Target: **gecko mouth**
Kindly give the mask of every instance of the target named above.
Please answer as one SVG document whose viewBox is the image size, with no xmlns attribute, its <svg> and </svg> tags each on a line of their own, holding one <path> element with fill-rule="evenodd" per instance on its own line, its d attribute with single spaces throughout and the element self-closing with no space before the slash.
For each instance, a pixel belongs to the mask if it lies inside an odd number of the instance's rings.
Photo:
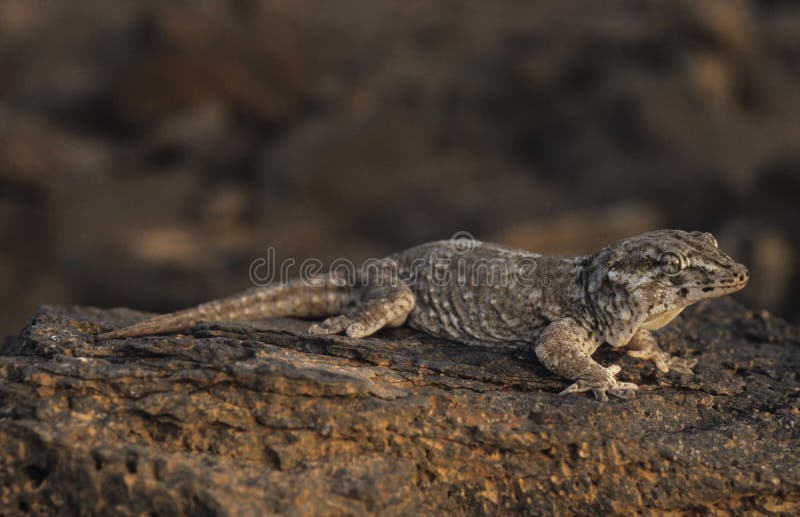
<svg viewBox="0 0 800 517">
<path fill-rule="evenodd" d="M 706 286 L 699 289 L 704 293 L 708 293 L 716 291 L 733 292 L 743 289 L 746 285 L 748 281 L 744 281 L 727 284 L 720 284 L 712 286 Z"/>
<path fill-rule="evenodd" d="M 702 287 L 698 286 L 703 293 L 707 293 L 718 292 L 722 294 L 726 294 L 738 291 L 742 289 L 747 285 L 749 278 L 749 272 L 745 266 L 737 265 L 734 269 L 735 273 L 716 285 L 704 286 Z"/>
<path fill-rule="evenodd" d="M 721 296 L 734 293 L 744 288 L 747 284 L 747 280 L 743 281 L 711 285 L 691 285 L 680 288 L 679 292 L 681 296 L 686 297 L 689 295 L 690 291 L 703 293 L 704 297 L 712 297 Z"/>
</svg>

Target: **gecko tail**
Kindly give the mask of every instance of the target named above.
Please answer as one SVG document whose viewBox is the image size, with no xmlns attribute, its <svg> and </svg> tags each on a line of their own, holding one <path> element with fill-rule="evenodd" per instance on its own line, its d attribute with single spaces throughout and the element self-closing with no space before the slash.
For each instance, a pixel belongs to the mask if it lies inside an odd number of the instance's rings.
<svg viewBox="0 0 800 517">
<path fill-rule="evenodd" d="M 252 289 L 236 295 L 202 304 L 195 307 L 153 317 L 129 326 L 99 334 L 96 339 L 102 340 L 128 338 L 174 332 L 189 328 L 201 321 L 247 321 L 272 317 L 322 317 L 340 313 L 354 301 L 355 292 L 353 288 L 332 277 L 323 277 L 312 280 L 294 280 L 287 283 Z"/>
<path fill-rule="evenodd" d="M 98 334 L 96 339 L 101 340 L 129 338 L 173 332 L 190 327 L 200 320 L 195 318 L 194 309 L 188 309 L 179 312 L 161 315 L 149 318 L 141 322 L 121 328 Z"/>
</svg>

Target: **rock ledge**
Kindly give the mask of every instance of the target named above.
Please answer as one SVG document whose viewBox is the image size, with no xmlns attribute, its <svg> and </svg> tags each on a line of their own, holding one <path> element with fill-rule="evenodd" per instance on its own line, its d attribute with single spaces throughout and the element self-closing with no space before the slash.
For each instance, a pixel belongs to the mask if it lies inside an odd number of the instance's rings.
<svg viewBox="0 0 800 517">
<path fill-rule="evenodd" d="M 186 334 L 96 343 L 92 334 L 137 320 L 144 315 L 130 310 L 42 307 L 21 334 L 6 341 L 0 356 L 0 442 L 5 452 L 0 469 L 0 505 L 7 513 L 152 515 L 189 514 L 254 515 L 285 513 L 304 515 L 363 514 L 533 514 L 578 513 L 627 514 L 645 509 L 681 512 L 748 512 L 796 514 L 800 509 L 800 330 L 770 315 L 754 313 L 725 300 L 693 307 L 660 334 L 663 345 L 674 353 L 698 356 L 695 376 L 659 375 L 652 366 L 606 349 L 597 355 L 602 364 L 622 363 L 621 379 L 641 384 L 637 399 L 600 404 L 587 396 L 557 397 L 564 384 L 537 364 L 531 349 L 464 346 L 398 328 L 364 340 L 305 336 L 305 321 L 277 320 L 252 325 L 202 324 Z"/>
</svg>

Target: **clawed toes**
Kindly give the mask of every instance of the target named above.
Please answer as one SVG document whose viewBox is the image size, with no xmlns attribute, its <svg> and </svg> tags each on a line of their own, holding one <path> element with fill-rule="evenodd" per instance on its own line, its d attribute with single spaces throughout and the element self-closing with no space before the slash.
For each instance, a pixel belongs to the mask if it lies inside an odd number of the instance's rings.
<svg viewBox="0 0 800 517">
<path fill-rule="evenodd" d="M 663 374 L 668 374 L 671 370 L 684 375 L 689 375 L 693 374 L 692 369 L 696 364 L 697 360 L 693 358 L 688 359 L 680 357 L 675 357 L 665 352 L 648 350 L 629 350 L 627 355 L 640 359 L 653 361 L 657 370 Z"/>
<path fill-rule="evenodd" d="M 665 374 L 671 371 L 684 375 L 692 375 L 693 373 L 692 368 L 697 364 L 697 360 L 692 358 L 688 359 L 671 356 L 667 354 L 663 354 L 666 356 L 654 359 L 655 366 L 660 372 Z"/>
<path fill-rule="evenodd" d="M 365 337 L 368 333 L 366 328 L 364 324 L 360 323 L 353 323 L 347 327 L 346 333 L 348 337 L 353 338 L 358 338 Z"/>
<path fill-rule="evenodd" d="M 591 380 L 579 379 L 560 393 L 562 396 L 573 393 L 577 393 L 591 391 L 597 400 L 602 401 L 608 401 L 608 395 L 624 399 L 629 399 L 634 397 L 638 388 L 636 384 L 628 382 L 622 382 L 615 379 L 614 375 L 620 371 L 619 365 L 613 365 L 606 368 L 608 374 L 608 378 L 597 380 Z"/>
<path fill-rule="evenodd" d="M 327 319 L 320 323 L 315 323 L 309 326 L 308 330 L 309 334 L 316 335 L 330 335 L 340 333 L 350 326 L 352 322 L 351 319 L 345 316 L 336 316 Z"/>
<path fill-rule="evenodd" d="M 583 380 L 579 380 L 574 383 L 563 390 L 558 395 L 563 396 L 573 393 L 578 393 L 585 392 L 593 388 L 591 386 L 587 381 Z"/>
<path fill-rule="evenodd" d="M 688 359 L 676 357 L 672 357 L 669 363 L 669 369 L 683 375 L 693 375 L 693 368 L 697 363 L 697 359 L 692 358 Z"/>
<path fill-rule="evenodd" d="M 328 335 L 331 333 L 329 329 L 325 328 L 319 324 L 315 323 L 310 325 L 308 329 L 308 333 L 312 335 Z"/>
<path fill-rule="evenodd" d="M 638 386 L 632 383 L 622 382 L 618 382 L 613 385 L 606 387 L 598 387 L 592 390 L 597 400 L 604 401 L 608 401 L 608 395 L 623 399 L 630 399 L 635 397 Z"/>
<path fill-rule="evenodd" d="M 635 397 L 638 387 L 636 384 L 625 382 L 619 382 L 618 385 L 612 388 L 608 389 L 609 394 L 618 398 L 626 399 L 630 399 Z"/>
<path fill-rule="evenodd" d="M 348 316 L 341 315 L 329 318 L 320 323 L 315 323 L 309 326 L 308 333 L 314 335 L 324 336 L 342 333 L 344 332 L 349 338 L 363 338 L 371 333 L 365 324 Z"/>
</svg>

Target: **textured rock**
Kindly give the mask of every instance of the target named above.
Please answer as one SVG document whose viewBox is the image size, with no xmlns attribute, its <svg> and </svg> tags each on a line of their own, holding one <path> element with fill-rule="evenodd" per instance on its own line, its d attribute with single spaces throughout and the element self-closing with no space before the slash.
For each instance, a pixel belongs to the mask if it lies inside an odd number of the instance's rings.
<svg viewBox="0 0 800 517">
<path fill-rule="evenodd" d="M 43 307 L 20 335 L 7 341 L 0 357 L 0 444 L 5 452 L 0 463 L 0 504 L 8 513 L 59 514 L 191 514 L 252 515 L 279 512 L 303 515 L 358 514 L 495 514 L 608 513 L 628 514 L 641 508 L 682 512 L 724 511 L 796 514 L 800 509 L 800 379 L 800 330 L 764 313 L 753 313 L 728 300 L 691 308 L 661 334 L 666 349 L 699 358 L 695 377 L 659 376 L 652 366 L 608 350 L 599 354 L 601 363 L 622 362 L 621 379 L 642 385 L 636 400 L 599 403 L 588 396 L 558 397 L 564 384 L 536 363 L 531 349 L 466 347 L 400 329 L 355 341 L 340 336 L 311 338 L 303 334 L 304 321 L 278 320 L 246 326 L 222 324 L 200 325 L 187 334 L 94 343 L 93 332 L 131 322 L 143 315 L 134 311 Z"/>
</svg>

